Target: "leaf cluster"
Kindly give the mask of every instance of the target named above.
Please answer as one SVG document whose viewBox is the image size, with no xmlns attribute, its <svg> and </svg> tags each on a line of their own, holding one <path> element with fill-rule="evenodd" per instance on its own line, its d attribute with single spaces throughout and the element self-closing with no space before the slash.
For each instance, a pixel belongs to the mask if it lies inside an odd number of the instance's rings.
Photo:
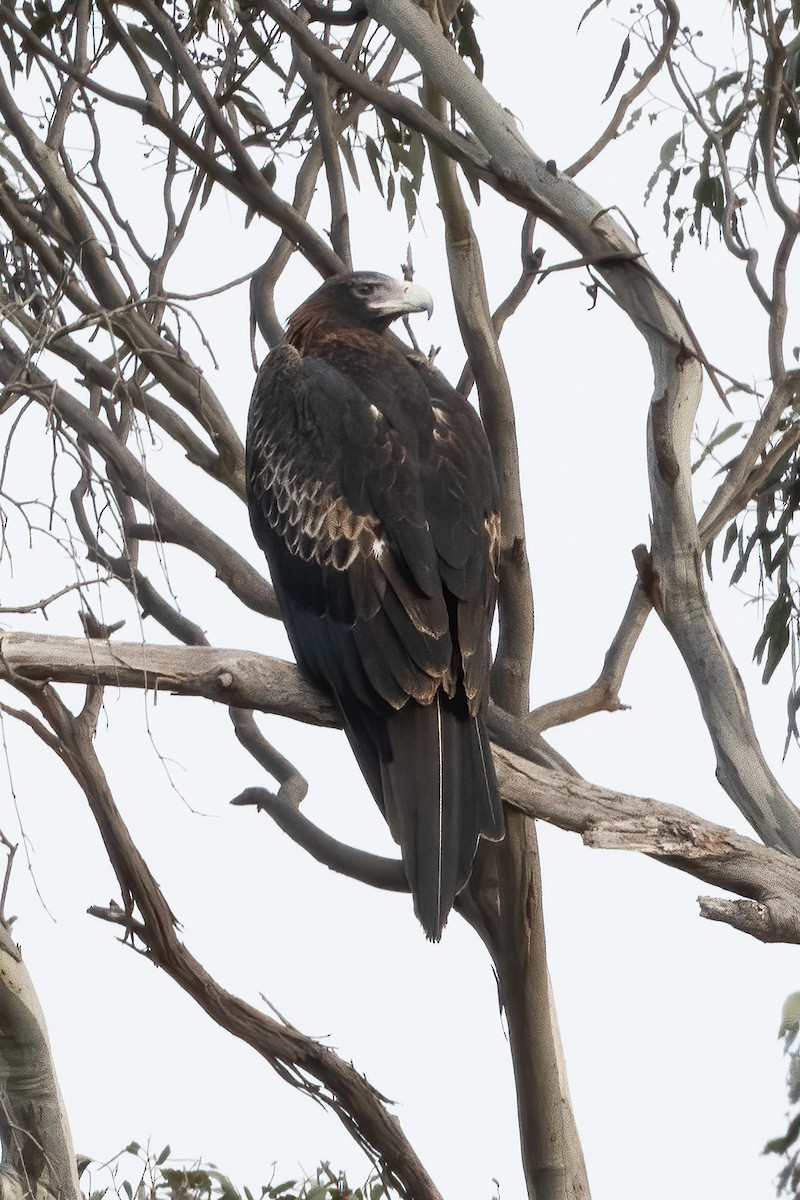
<svg viewBox="0 0 800 1200">
<path fill-rule="evenodd" d="M 785 1133 L 767 1142 L 762 1153 L 784 1156 L 786 1160 L 777 1177 L 777 1195 L 788 1200 L 796 1200 L 800 1195 L 800 991 L 787 996 L 783 1009 L 779 1035 L 784 1041 L 784 1054 L 788 1057 L 787 1090 L 790 1107 L 789 1120 Z"/>
<path fill-rule="evenodd" d="M 311 1175 L 275 1182 L 273 1168 L 273 1180 L 256 1188 L 234 1186 L 230 1179 L 212 1164 L 198 1161 L 191 1165 L 176 1162 L 171 1156 L 171 1148 L 168 1144 L 158 1153 L 153 1153 L 133 1141 L 105 1167 L 105 1173 L 113 1174 L 112 1182 L 88 1193 L 85 1200 L 206 1200 L 391 1200 L 393 1194 L 373 1172 L 361 1186 L 351 1188 L 344 1173 L 332 1170 L 329 1163 L 323 1161 Z M 125 1171 L 126 1179 L 118 1179 L 120 1159 L 133 1158 L 135 1162 Z"/>
<path fill-rule="evenodd" d="M 784 458 L 779 458 L 762 487 L 758 490 L 754 502 L 741 517 L 731 522 L 726 531 L 723 548 L 723 562 L 733 554 L 735 563 L 731 578 L 731 584 L 739 584 L 753 563 L 758 571 L 759 595 L 767 605 L 762 628 L 754 649 L 754 658 L 763 668 L 763 683 L 768 682 L 790 648 L 793 671 L 793 681 L 788 700 L 788 737 L 800 741 L 797 719 L 800 702 L 797 675 L 800 641 L 800 582 L 792 552 L 798 533 L 798 520 L 800 516 L 800 464 L 797 451 L 793 450 Z"/>
</svg>

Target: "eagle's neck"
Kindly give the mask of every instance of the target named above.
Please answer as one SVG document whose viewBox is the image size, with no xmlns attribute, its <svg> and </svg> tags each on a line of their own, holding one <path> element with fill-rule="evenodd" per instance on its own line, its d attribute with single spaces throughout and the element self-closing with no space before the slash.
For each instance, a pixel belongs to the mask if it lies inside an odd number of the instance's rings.
<svg viewBox="0 0 800 1200">
<path fill-rule="evenodd" d="M 382 330 L 372 328 L 357 320 L 339 312 L 332 312 L 326 306 L 306 304 L 296 311 L 289 320 L 286 340 L 302 354 L 314 354 L 325 358 L 338 348 L 349 348 L 353 350 L 360 350 L 383 357 L 391 344 Z"/>
</svg>

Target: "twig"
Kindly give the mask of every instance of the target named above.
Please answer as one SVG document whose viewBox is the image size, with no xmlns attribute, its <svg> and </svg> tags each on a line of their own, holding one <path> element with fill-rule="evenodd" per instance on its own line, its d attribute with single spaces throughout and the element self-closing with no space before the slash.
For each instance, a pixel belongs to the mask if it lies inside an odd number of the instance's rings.
<svg viewBox="0 0 800 1200">
<path fill-rule="evenodd" d="M 636 83 L 620 98 L 614 113 L 606 128 L 593 145 L 570 166 L 566 170 L 565 174 L 574 178 L 601 153 L 610 142 L 617 137 L 621 124 L 632 102 L 642 94 L 659 72 L 669 57 L 680 27 L 680 15 L 677 5 L 671 0 L 658 0 L 658 6 L 662 14 L 662 36 L 658 51 L 650 63 L 638 78 Z"/>
<path fill-rule="evenodd" d="M 378 889 L 408 893 L 409 888 L 402 861 L 372 854 L 350 846 L 334 838 L 322 830 L 302 814 L 297 807 L 263 788 L 247 788 L 230 803 L 241 806 L 254 806 L 266 812 L 291 839 L 309 853 L 318 862 L 335 872 Z"/>
</svg>

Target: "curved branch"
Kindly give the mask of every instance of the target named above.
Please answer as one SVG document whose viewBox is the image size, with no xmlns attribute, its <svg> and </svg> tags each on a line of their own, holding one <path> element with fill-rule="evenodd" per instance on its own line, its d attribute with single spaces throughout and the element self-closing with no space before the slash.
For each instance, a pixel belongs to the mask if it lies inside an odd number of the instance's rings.
<svg viewBox="0 0 800 1200">
<path fill-rule="evenodd" d="M 318 862 L 335 872 L 378 889 L 405 893 L 410 890 L 401 860 L 376 855 L 350 846 L 329 835 L 303 815 L 297 808 L 262 788 L 251 787 L 246 789 L 230 803 L 239 806 L 254 806 L 266 812 L 285 833 Z"/>
<path fill-rule="evenodd" d="M 620 700 L 619 691 L 633 651 L 652 607 L 641 583 L 637 580 L 618 630 L 606 654 L 601 672 L 597 679 L 589 688 L 564 698 L 544 704 L 531 712 L 529 722 L 532 728 L 541 732 L 553 727 L 571 722 L 600 711 L 616 712 L 626 707 Z"/>
<path fill-rule="evenodd" d="M 586 845 L 596 848 L 632 850 L 646 855 L 706 882 L 746 898 L 749 903 L 743 906 L 729 900 L 714 916 L 762 940 L 800 944 L 800 863 L 794 856 L 772 849 L 676 806 L 602 788 L 576 777 L 548 770 L 502 750 L 495 750 L 495 760 L 505 802 L 530 815 L 541 818 L 565 830 L 581 834 Z M 703 898 L 703 915 L 711 915 L 710 906 Z"/>
<path fill-rule="evenodd" d="M 575 177 L 601 153 L 609 143 L 617 137 L 621 124 L 633 101 L 644 92 L 660 71 L 669 57 L 680 27 L 680 15 L 677 5 L 671 0 L 661 0 L 658 6 L 662 14 L 662 37 L 658 51 L 646 69 L 638 76 L 637 81 L 620 99 L 613 115 L 606 128 L 593 145 L 571 165 L 564 172 L 571 177 Z"/>
</svg>

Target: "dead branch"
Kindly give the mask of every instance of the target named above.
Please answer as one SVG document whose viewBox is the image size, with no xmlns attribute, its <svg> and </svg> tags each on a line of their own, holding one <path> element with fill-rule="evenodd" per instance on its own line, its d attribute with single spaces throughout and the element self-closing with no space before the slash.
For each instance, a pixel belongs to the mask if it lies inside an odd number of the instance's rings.
<svg viewBox="0 0 800 1200">
<path fill-rule="evenodd" d="M 800 862 L 792 855 L 772 849 L 678 807 L 605 789 L 587 781 L 525 762 L 505 750 L 495 750 L 495 759 L 506 803 L 567 830 L 581 834 L 586 845 L 597 848 L 634 850 L 747 899 L 748 905 L 730 901 L 716 908 L 716 919 L 724 920 L 742 931 L 765 940 L 800 944 Z M 758 924 L 753 920 L 754 902 L 761 906 Z M 711 915 L 711 906 L 703 899 L 703 915 Z"/>
<path fill-rule="evenodd" d="M 161 646 L 83 638 L 71 638 L 2 631 L 0 635 L 0 678 L 10 682 L 17 678 L 33 682 L 56 682 L 91 683 L 205 697 L 233 707 L 280 714 L 315 725 L 338 727 L 340 721 L 332 703 L 304 679 L 293 664 L 248 651 L 220 650 L 199 646 Z"/>
</svg>

